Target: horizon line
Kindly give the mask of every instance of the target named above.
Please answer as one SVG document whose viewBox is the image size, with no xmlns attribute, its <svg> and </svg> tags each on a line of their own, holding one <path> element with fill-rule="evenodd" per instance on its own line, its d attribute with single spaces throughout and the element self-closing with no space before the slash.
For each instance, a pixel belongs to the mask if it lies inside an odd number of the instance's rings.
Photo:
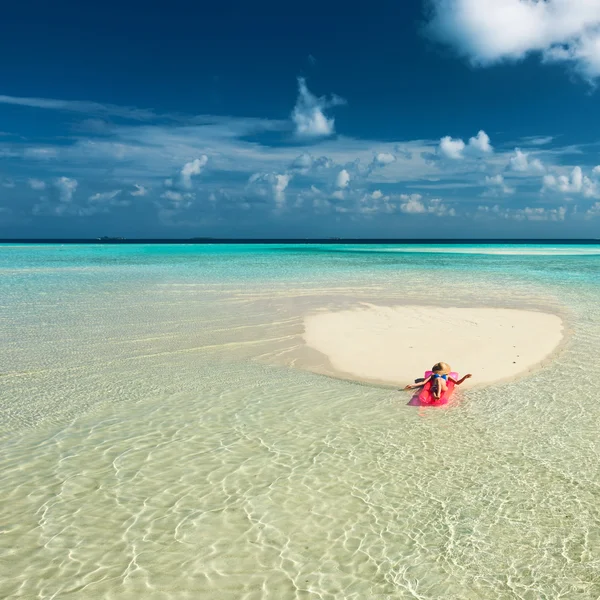
<svg viewBox="0 0 600 600">
<path fill-rule="evenodd" d="M 336 237 L 320 238 L 221 238 L 203 237 L 181 238 L 138 238 L 106 237 L 98 238 L 0 238 L 0 244 L 19 243 L 27 243 L 98 244 L 163 244 L 167 243 L 178 244 L 222 244 L 226 243 L 235 244 L 299 244 L 303 243 L 326 244 L 341 244 L 345 243 L 364 244 L 368 243 L 377 244 L 419 244 L 486 243 L 547 243 L 600 244 L 600 238 L 349 238 Z"/>
</svg>

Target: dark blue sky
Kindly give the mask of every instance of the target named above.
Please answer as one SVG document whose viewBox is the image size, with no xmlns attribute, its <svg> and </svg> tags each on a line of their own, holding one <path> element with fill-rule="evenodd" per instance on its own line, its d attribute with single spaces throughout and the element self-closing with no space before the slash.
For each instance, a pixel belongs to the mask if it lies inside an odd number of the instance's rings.
<svg viewBox="0 0 600 600">
<path fill-rule="evenodd" d="M 562 31 L 564 0 L 550 0 L 548 10 L 533 13 L 518 0 L 508 0 L 499 9 L 495 0 L 385 1 L 357 8 L 342 2 L 308 2 L 290 7 L 271 2 L 223 4 L 219 6 L 177 2 L 157 7 L 130 1 L 89 6 L 70 2 L 32 2 L 4 7 L 0 28 L 0 237 L 105 235 L 187 237 L 193 235 L 431 237 L 431 229 L 453 235 L 594 237 L 600 222 L 597 116 L 600 96 L 595 87 L 600 70 L 600 57 L 587 51 L 599 35 L 600 18 L 584 12 Z M 491 6 L 484 18 L 472 18 L 486 2 Z M 578 17 L 577 0 L 568 14 Z"/>
</svg>

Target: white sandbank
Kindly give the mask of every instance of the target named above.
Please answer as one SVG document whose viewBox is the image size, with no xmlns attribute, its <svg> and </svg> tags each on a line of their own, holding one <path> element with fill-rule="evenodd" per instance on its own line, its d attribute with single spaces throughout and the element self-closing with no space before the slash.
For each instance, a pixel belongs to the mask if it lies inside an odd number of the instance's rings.
<svg viewBox="0 0 600 600">
<path fill-rule="evenodd" d="M 496 308 L 452 308 L 413 306 L 379 306 L 361 303 L 355 309 L 317 313 L 306 317 L 304 339 L 307 345 L 327 357 L 331 373 L 357 380 L 399 385 L 411 382 L 438 361 L 448 362 L 458 374 L 473 373 L 473 378 L 464 383 L 464 387 L 491 383 L 516 377 L 537 368 L 559 345 L 563 337 L 563 322 L 559 316 L 536 311 Z"/>
</svg>

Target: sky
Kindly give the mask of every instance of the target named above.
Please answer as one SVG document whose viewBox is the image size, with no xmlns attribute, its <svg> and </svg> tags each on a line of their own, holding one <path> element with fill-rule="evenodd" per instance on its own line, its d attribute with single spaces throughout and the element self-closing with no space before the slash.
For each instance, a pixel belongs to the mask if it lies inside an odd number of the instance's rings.
<svg viewBox="0 0 600 600">
<path fill-rule="evenodd" d="M 219 5 L 175 1 L 157 5 L 128 0 L 84 6 L 81 2 L 34 0 L 4 6 L 0 31 L 0 238 L 79 238 L 109 236 L 148 238 L 230 237 L 235 238 L 600 238 L 600 0 L 387 0 L 360 6 L 334 0 L 289 5 L 262 0 L 252 3 L 233 1 Z"/>
</svg>

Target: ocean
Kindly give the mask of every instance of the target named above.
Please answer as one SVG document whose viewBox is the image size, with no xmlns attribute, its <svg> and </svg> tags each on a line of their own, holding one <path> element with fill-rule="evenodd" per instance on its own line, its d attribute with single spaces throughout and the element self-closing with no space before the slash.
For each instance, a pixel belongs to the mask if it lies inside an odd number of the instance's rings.
<svg viewBox="0 0 600 600">
<path fill-rule="evenodd" d="M 45 598 L 276 600 L 309 599 L 595 599 L 600 597 L 600 407 L 596 366 L 600 352 L 600 245 L 596 244 L 164 244 L 0 244 L 0 557 L 0 598 Z M 407 406 L 409 395 L 396 389 L 327 377 L 298 366 L 303 317 L 315 311 L 348 308 L 360 302 L 465 307 L 519 307 L 558 313 L 566 324 L 564 344 L 546 366 L 516 380 L 459 392 L 448 408 L 424 409 Z"/>
</svg>

